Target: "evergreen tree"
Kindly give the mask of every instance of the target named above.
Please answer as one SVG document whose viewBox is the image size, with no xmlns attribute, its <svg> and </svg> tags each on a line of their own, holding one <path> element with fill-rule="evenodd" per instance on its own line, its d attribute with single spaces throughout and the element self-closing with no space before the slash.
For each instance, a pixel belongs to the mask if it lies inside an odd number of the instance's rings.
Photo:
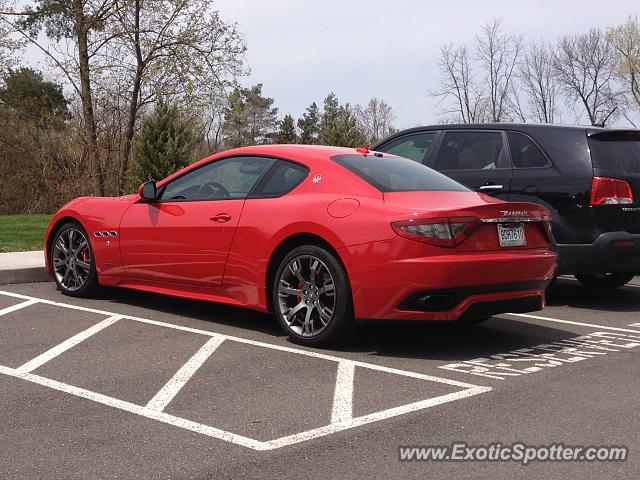
<svg viewBox="0 0 640 480">
<path fill-rule="evenodd" d="M 297 143 L 297 137 L 294 119 L 291 115 L 285 115 L 283 119 L 278 123 L 279 128 L 274 138 L 274 142 L 280 144 L 290 144 Z"/>
<path fill-rule="evenodd" d="M 314 101 L 306 110 L 302 117 L 297 121 L 298 127 L 300 130 L 300 135 L 299 139 L 301 144 L 317 144 L 319 139 L 320 125 L 320 116 L 317 104 Z"/>
<path fill-rule="evenodd" d="M 358 147 L 363 146 L 366 142 L 366 140 L 358 125 L 357 117 L 353 108 L 348 103 L 339 107 L 337 130 L 339 134 L 336 145 L 348 147 Z"/>
<path fill-rule="evenodd" d="M 64 97 L 61 86 L 52 82 L 45 81 L 41 73 L 33 69 L 24 67 L 16 70 L 9 70 L 4 79 L 4 87 L 0 89 L 0 102 L 11 109 L 21 118 L 32 120 L 42 126 L 48 126 L 54 121 L 62 121 L 68 114 L 68 100 Z"/>
<path fill-rule="evenodd" d="M 275 99 L 262 96 L 262 83 L 248 88 L 236 87 L 229 97 L 228 105 L 224 113 L 224 119 L 222 130 L 225 137 L 225 148 L 235 148 L 243 146 L 268 143 L 273 134 L 277 124 L 277 116 L 278 108 L 273 106 Z"/>
<path fill-rule="evenodd" d="M 364 138 L 358 127 L 357 120 L 354 111 L 348 103 L 341 106 L 335 94 L 331 93 L 324 99 L 324 110 L 321 118 L 320 129 L 320 144 L 353 147 L 362 146 L 364 143 Z"/>
<path fill-rule="evenodd" d="M 196 140 L 191 122 L 183 116 L 177 106 L 160 103 L 153 113 L 144 118 L 140 131 L 134 141 L 130 178 L 134 186 L 149 180 L 159 180 L 189 164 L 196 145 Z"/>
</svg>

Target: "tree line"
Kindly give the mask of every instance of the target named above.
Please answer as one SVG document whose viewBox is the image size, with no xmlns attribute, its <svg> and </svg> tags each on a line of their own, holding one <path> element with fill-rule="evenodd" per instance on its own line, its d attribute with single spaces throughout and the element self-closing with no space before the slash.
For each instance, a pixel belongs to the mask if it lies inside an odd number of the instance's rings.
<svg viewBox="0 0 640 480">
<path fill-rule="evenodd" d="M 208 0 L 27 0 L 14 7 L 0 0 L 0 213 L 49 212 L 78 195 L 116 195 L 130 192 L 142 181 L 159 178 L 209 153 L 249 144 L 296 143 L 354 146 L 373 143 L 394 131 L 394 109 L 384 100 L 373 98 L 363 105 L 342 103 L 333 92 L 312 102 L 298 119 L 279 109 L 275 100 L 264 93 L 262 84 L 247 85 L 246 41 L 236 25 L 226 21 Z M 485 24 L 471 45 L 446 45 L 440 50 L 438 88 L 430 94 L 438 99 L 443 120 L 458 122 L 536 121 L 549 123 L 585 120 L 593 124 L 609 124 L 622 118 L 634 123 L 640 109 L 640 27 L 636 18 L 629 18 L 625 24 L 562 37 L 553 42 L 537 41 L 526 43 L 521 36 L 506 31 L 498 18 Z M 46 75 L 27 64 L 26 54 L 37 50 L 47 63 Z"/>
<path fill-rule="evenodd" d="M 110 195 L 129 193 L 137 182 L 153 177 L 159 178 L 213 151 L 250 144 L 296 142 L 353 146 L 375 141 L 392 131 L 393 111 L 386 102 L 373 98 L 365 105 L 340 104 L 335 94 L 329 94 L 320 107 L 313 102 L 299 119 L 280 114 L 274 99 L 263 95 L 262 85 L 242 86 L 242 79 L 250 72 L 245 57 L 247 45 L 236 24 L 226 22 L 208 0 L 33 0 L 21 3 L 21 8 L 11 7 L 6 0 L 0 0 L 0 213 L 52 211 L 67 200 L 81 194 Z M 48 63 L 47 76 L 23 63 L 27 51 L 38 51 Z"/>
<path fill-rule="evenodd" d="M 439 59 L 439 87 L 430 94 L 439 100 L 442 118 L 449 121 L 468 123 L 517 121 L 583 123 L 604 126 L 619 120 L 626 121 L 635 127 L 640 113 L 640 24 L 637 17 L 629 17 L 625 23 L 605 29 L 592 27 L 587 32 L 563 35 L 554 41 L 534 40 L 526 43 L 522 36 L 505 30 L 501 19 L 493 19 L 483 25 L 472 44 L 448 45 L 441 48 Z"/>
</svg>

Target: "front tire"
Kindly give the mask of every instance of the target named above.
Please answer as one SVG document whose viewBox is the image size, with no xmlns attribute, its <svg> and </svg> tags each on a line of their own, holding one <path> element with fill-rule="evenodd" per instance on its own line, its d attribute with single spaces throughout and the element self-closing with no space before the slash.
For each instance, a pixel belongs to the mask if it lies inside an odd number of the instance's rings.
<svg viewBox="0 0 640 480">
<path fill-rule="evenodd" d="M 277 270 L 273 284 L 272 303 L 277 318 L 282 328 L 295 343 L 316 347 L 344 340 L 348 331 L 353 325 L 353 301 L 348 277 L 344 267 L 334 254 L 322 247 L 315 245 L 305 245 L 294 249 L 284 257 Z"/>
<path fill-rule="evenodd" d="M 62 293 L 70 296 L 86 298 L 95 293 L 98 287 L 98 282 L 94 256 L 88 234 L 78 222 L 68 222 L 60 227 L 56 233 L 49 252 L 49 257 L 56 284 Z"/>
<path fill-rule="evenodd" d="M 581 284 L 587 288 L 595 290 L 614 290 L 626 284 L 634 277 L 634 273 L 600 273 L 596 274 L 576 274 L 575 277 Z"/>
</svg>

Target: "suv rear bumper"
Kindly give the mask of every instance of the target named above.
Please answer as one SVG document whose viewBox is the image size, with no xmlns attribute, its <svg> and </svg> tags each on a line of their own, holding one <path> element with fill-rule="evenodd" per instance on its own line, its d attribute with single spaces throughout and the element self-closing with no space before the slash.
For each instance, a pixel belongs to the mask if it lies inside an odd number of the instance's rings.
<svg viewBox="0 0 640 480">
<path fill-rule="evenodd" d="M 626 232 L 609 232 L 601 234 L 592 244 L 554 244 L 553 248 L 560 256 L 559 274 L 571 274 L 610 273 L 619 272 L 640 273 L 640 234 L 630 234 Z"/>
</svg>

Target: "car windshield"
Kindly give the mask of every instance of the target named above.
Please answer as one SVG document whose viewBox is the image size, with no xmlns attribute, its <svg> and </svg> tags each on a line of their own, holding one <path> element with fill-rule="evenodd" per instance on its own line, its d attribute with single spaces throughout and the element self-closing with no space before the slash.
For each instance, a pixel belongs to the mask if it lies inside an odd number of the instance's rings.
<svg viewBox="0 0 640 480">
<path fill-rule="evenodd" d="M 350 154 L 331 157 L 334 161 L 346 168 L 382 192 L 425 191 L 469 191 L 466 187 L 444 175 L 428 167 L 407 158 L 387 155 L 381 156 L 373 155 Z"/>
</svg>

